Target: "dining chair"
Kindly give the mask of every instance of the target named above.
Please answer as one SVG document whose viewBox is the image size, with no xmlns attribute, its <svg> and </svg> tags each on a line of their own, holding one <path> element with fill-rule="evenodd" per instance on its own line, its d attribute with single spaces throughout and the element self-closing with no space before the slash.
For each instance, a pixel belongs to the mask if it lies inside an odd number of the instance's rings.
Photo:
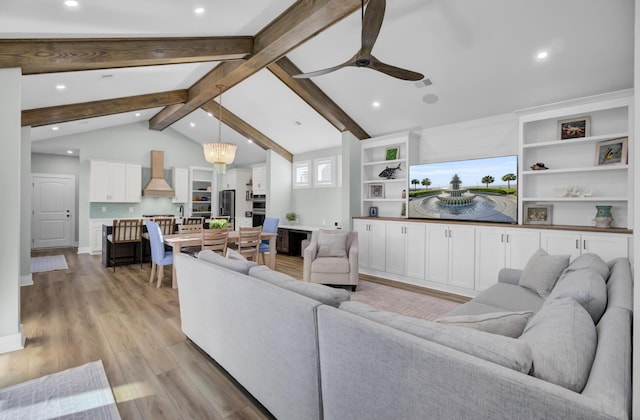
<svg viewBox="0 0 640 420">
<path fill-rule="evenodd" d="M 264 221 L 262 228 L 262 232 L 274 233 L 278 233 L 279 218 L 267 217 Z M 259 253 L 262 257 L 263 264 L 266 264 L 265 253 L 269 253 L 270 239 L 263 239 L 259 246 Z"/>
<path fill-rule="evenodd" d="M 249 228 L 241 227 L 239 229 L 237 247 L 237 252 L 239 253 L 249 260 L 258 262 L 258 254 L 260 242 L 260 235 L 262 230 L 261 226 Z"/>
<path fill-rule="evenodd" d="M 113 219 L 112 232 L 106 239 L 112 244 L 109 261 L 113 266 L 114 273 L 118 258 L 119 259 L 130 259 L 130 256 L 119 257 L 117 252 L 119 245 L 131 245 L 133 249 L 133 261 L 136 262 L 138 251 L 140 251 L 140 255 L 139 260 L 142 268 L 143 259 L 141 246 L 143 219 Z"/>
<path fill-rule="evenodd" d="M 172 250 L 165 250 L 164 241 L 162 231 L 158 223 L 151 221 L 147 221 L 146 225 L 149 236 L 151 250 L 152 266 L 150 278 L 149 282 L 153 282 L 155 276 L 157 271 L 157 287 L 161 286 L 164 273 L 164 266 L 173 264 L 173 254 Z"/>
<path fill-rule="evenodd" d="M 202 217 L 183 217 L 182 220 L 182 225 L 198 225 L 202 226 L 204 223 L 204 218 Z"/>
<path fill-rule="evenodd" d="M 157 217 L 152 219 L 152 221 L 158 224 L 163 235 L 170 235 L 175 233 L 176 218 L 161 217 Z"/>
<path fill-rule="evenodd" d="M 189 233 L 200 233 L 203 229 L 203 228 L 202 224 L 180 224 L 178 227 L 178 231 L 180 234 Z"/>
<path fill-rule="evenodd" d="M 202 229 L 202 235 L 201 250 L 211 250 L 220 254 L 224 257 L 226 255 L 229 229 Z"/>
</svg>

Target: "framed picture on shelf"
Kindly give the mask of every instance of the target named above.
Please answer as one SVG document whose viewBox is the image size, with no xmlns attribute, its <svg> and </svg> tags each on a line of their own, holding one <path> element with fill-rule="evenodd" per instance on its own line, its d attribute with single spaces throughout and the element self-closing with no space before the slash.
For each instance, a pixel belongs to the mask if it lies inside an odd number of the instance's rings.
<svg viewBox="0 0 640 420">
<path fill-rule="evenodd" d="M 399 147 L 397 146 L 392 146 L 390 147 L 386 147 L 385 152 L 385 160 L 396 160 L 400 158 Z"/>
<path fill-rule="evenodd" d="M 553 205 L 528 204 L 524 204 L 524 224 L 530 224 L 551 225 L 552 217 L 552 213 Z"/>
<path fill-rule="evenodd" d="M 377 217 L 378 215 L 378 207 L 369 207 L 369 216 L 372 217 Z"/>
<path fill-rule="evenodd" d="M 369 185 L 368 198 L 384 198 L 384 184 L 380 183 L 373 183 Z"/>
<path fill-rule="evenodd" d="M 627 137 L 620 138 L 596 143 L 596 165 L 623 165 L 627 163 L 628 141 Z"/>
<path fill-rule="evenodd" d="M 583 138 L 591 135 L 591 120 L 589 115 L 580 117 L 562 120 L 558 120 L 558 135 L 560 140 Z"/>
</svg>

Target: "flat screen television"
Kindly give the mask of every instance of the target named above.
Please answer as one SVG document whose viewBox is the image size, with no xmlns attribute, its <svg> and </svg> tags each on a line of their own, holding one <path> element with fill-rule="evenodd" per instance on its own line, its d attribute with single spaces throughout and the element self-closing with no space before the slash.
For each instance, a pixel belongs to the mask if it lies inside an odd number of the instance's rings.
<svg viewBox="0 0 640 420">
<path fill-rule="evenodd" d="M 412 165 L 409 169 L 409 194 L 408 217 L 415 218 L 457 220 L 517 224 L 517 204 L 518 176 L 517 155 Z"/>
</svg>

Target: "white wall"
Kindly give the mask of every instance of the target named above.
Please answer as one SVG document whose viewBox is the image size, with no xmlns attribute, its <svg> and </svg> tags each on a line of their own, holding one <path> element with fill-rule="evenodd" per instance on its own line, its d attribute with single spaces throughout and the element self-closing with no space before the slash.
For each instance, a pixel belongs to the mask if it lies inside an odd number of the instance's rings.
<svg viewBox="0 0 640 420">
<path fill-rule="evenodd" d="M 342 222 L 340 226 L 346 229 L 352 229 L 352 218 L 360 215 L 361 199 L 361 190 L 362 186 L 361 181 L 361 148 L 358 139 L 349 132 L 344 132 L 342 136 L 342 183 L 341 196 L 342 208 L 341 212 L 342 218 Z"/>
<path fill-rule="evenodd" d="M 22 184 L 25 180 L 21 179 L 21 129 L 20 125 L 21 117 L 21 72 L 19 68 L 0 69 L 0 126 L 2 130 L 2 152 L 0 156 L 0 177 L 3 181 L 2 188 L 3 216 L 0 220 L 0 230 L 6 240 L 0 241 L 0 353 L 16 350 L 24 347 L 24 339 L 20 322 L 20 274 L 21 248 L 20 244 L 21 198 Z"/>
<path fill-rule="evenodd" d="M 273 151 L 269 149 L 266 154 L 267 180 L 267 217 L 276 217 L 280 219 L 279 224 L 286 224 L 285 214 L 292 211 L 292 197 L 291 193 L 292 179 L 291 173 L 292 169 L 292 163 Z"/>
<path fill-rule="evenodd" d="M 640 106 L 640 95 L 637 93 L 640 86 L 640 0 L 635 0 L 635 53 L 634 59 L 635 65 L 634 73 L 635 103 L 635 119 L 632 123 L 631 132 L 634 140 L 630 146 L 632 152 L 631 157 L 634 163 L 631 168 L 635 171 L 633 175 L 634 183 L 634 208 L 639 209 L 638 199 L 640 198 L 640 179 L 638 167 L 640 164 L 640 148 L 635 136 L 635 128 L 640 126 L 640 118 L 639 114 Z M 632 410 L 634 419 L 640 419 L 640 302 L 640 288 L 634 282 L 634 286 L 633 345 L 634 350 L 633 363 L 633 372 L 632 383 L 634 384 L 633 391 L 633 405 Z M 640 264 L 640 217 L 635 216 L 633 230 L 635 232 L 633 242 L 634 272 L 634 277 L 638 276 Z"/>
<path fill-rule="evenodd" d="M 21 163 L 21 215 L 30 215 L 32 212 L 32 192 L 33 190 L 31 180 L 31 148 L 30 127 L 21 127 L 21 153 L 20 157 Z M 30 264 L 31 260 L 31 217 L 21 217 L 20 222 L 20 282 L 21 286 L 27 286 L 33 284 Z"/>
</svg>

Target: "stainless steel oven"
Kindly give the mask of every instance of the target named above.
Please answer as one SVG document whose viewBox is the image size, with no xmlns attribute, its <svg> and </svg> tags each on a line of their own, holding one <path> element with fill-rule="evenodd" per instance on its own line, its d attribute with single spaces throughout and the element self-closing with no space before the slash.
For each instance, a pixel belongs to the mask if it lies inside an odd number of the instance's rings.
<svg viewBox="0 0 640 420">
<path fill-rule="evenodd" d="M 253 206 L 252 210 L 253 226 L 262 226 L 266 215 L 266 195 L 253 195 Z"/>
</svg>

